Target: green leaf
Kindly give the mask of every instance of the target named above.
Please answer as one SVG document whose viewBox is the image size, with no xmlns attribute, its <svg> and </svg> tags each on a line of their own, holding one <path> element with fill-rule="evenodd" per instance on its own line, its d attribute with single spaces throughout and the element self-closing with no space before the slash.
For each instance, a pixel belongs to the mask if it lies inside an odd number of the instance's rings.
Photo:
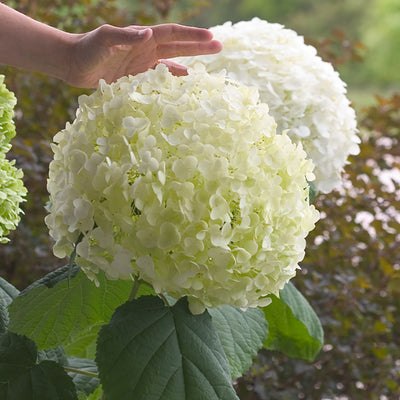
<svg viewBox="0 0 400 400">
<path fill-rule="evenodd" d="M 308 181 L 309 189 L 309 202 L 311 205 L 318 194 L 318 190 L 317 192 L 314 182 L 310 181 Z"/>
<path fill-rule="evenodd" d="M 0 382 L 7 382 L 23 373 L 26 370 L 31 368 L 36 364 L 37 354 L 37 350 L 34 342 L 23 336 L 21 336 L 11 332 L 8 332 L 0 335 Z"/>
<path fill-rule="evenodd" d="M 4 300 L 4 301 L 6 305 L 7 306 L 12 303 L 13 300 L 18 296 L 19 292 L 19 290 L 17 289 L 12 285 L 4 279 L 0 277 L 0 299 Z"/>
<path fill-rule="evenodd" d="M 22 374 L 17 378 L 8 383 L 8 390 L 7 397 L 3 400 L 18 400 L 22 399 L 27 400 L 77 400 L 77 395 L 73 384 L 70 377 L 65 373 L 63 368 L 53 361 L 44 361 Z"/>
<path fill-rule="evenodd" d="M 6 332 L 8 327 L 9 321 L 9 316 L 6 303 L 5 302 L 1 297 L 0 300 L 0 334 Z"/>
<path fill-rule="evenodd" d="M 268 325 L 269 333 L 263 345 L 265 349 L 280 351 L 291 357 L 303 359 L 309 361 L 313 361 L 321 349 L 323 344 L 323 330 L 318 317 L 310 305 L 300 292 L 289 281 L 280 293 L 280 298 L 272 296 L 272 303 L 263 309 Z"/>
<path fill-rule="evenodd" d="M 9 314 L 7 309 L 8 305 L 12 303 L 13 300 L 19 293 L 18 289 L 17 289 L 7 281 L 0 277 L 0 333 L 6 332 L 8 327 L 9 321 Z"/>
<path fill-rule="evenodd" d="M 89 395 L 96 390 L 100 382 L 98 378 L 77 373 L 72 372 L 68 372 L 69 376 L 71 376 L 78 392 L 82 392 L 86 395 Z M 86 359 L 69 356 L 68 359 L 68 366 L 78 370 L 91 373 L 96 374 L 98 373 L 97 364 L 92 360 Z"/>
<path fill-rule="evenodd" d="M 141 284 L 141 286 L 140 286 L 137 294 L 136 297 L 137 298 L 144 296 L 152 295 L 156 295 L 155 291 L 149 286 L 146 284 Z"/>
<path fill-rule="evenodd" d="M 61 366 L 81 371 L 83 373 L 73 372 L 67 369 L 67 373 L 72 379 L 76 389 L 80 393 L 82 393 L 86 396 L 91 394 L 98 387 L 100 382 L 98 378 L 96 377 L 86 375 L 86 373 L 94 374 L 98 374 L 97 365 L 93 360 L 79 358 L 72 356 L 67 358 L 63 348 L 59 347 L 60 348 L 38 351 L 37 360 L 38 363 L 44 360 L 51 360 L 56 362 Z"/>
<path fill-rule="evenodd" d="M 64 348 L 60 347 L 57 348 L 48 350 L 42 350 L 38 352 L 37 358 L 37 362 L 40 362 L 45 360 L 49 360 L 54 361 L 63 366 L 68 365 L 68 360 L 66 356 Z"/>
<path fill-rule="evenodd" d="M 59 268 L 51 272 L 42 278 L 34 282 L 29 286 L 21 292 L 21 295 L 25 295 L 35 288 L 41 286 L 45 286 L 48 288 L 52 288 L 57 284 L 63 281 L 67 281 L 75 277 L 79 273 L 80 269 L 75 263 L 72 267 L 68 265 Z"/>
<path fill-rule="evenodd" d="M 94 358 L 96 338 L 101 325 L 107 323 L 116 307 L 124 303 L 129 296 L 133 283 L 129 281 L 108 281 L 100 271 L 97 276 L 99 283 L 99 287 L 89 280 L 82 271 L 78 271 L 72 279 L 68 280 L 68 273 L 64 267 L 50 274 L 42 280 L 42 284 L 37 283 L 19 295 L 13 302 L 9 308 L 10 318 L 9 329 L 17 333 L 26 335 L 35 341 L 39 349 L 47 349 L 63 346 L 67 355 L 73 355 L 86 358 Z"/>
<path fill-rule="evenodd" d="M 100 384 L 99 386 L 92 394 L 87 397 L 84 397 L 85 400 L 102 400 L 102 394 L 103 392 L 102 387 Z"/>
<path fill-rule="evenodd" d="M 230 365 L 232 380 L 236 379 L 244 374 L 252 365 L 253 359 L 261 348 L 268 332 L 268 326 L 263 311 L 256 308 L 250 308 L 244 311 L 232 306 L 224 306 L 208 310 L 212 318 L 212 322 L 218 333 L 221 343 Z"/>
<path fill-rule="evenodd" d="M 231 381 L 229 365 L 216 332 L 212 324 L 210 315 L 206 312 L 200 315 L 192 315 L 189 311 L 186 298 L 181 299 L 172 307 L 165 307 L 160 298 L 153 296 L 146 296 L 126 303 L 117 309 L 108 325 L 103 326 L 99 334 L 96 359 L 106 400 L 238 400 Z"/>
<path fill-rule="evenodd" d="M 73 383 L 71 379 L 60 365 L 53 361 L 46 360 L 36 364 L 37 354 L 37 350 L 34 342 L 26 337 L 9 332 L 0 335 L 0 382 L 2 382 L 0 388 L 1 400 L 77 400 L 77 394 Z"/>
<path fill-rule="evenodd" d="M 7 392 L 8 384 L 6 383 L 0 383 L 0 399 L 7 399 Z"/>
</svg>

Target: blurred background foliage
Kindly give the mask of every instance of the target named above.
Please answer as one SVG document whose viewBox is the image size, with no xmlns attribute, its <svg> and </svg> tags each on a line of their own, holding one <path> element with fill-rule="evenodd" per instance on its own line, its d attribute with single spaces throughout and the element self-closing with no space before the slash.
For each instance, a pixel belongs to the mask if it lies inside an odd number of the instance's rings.
<svg viewBox="0 0 400 400">
<path fill-rule="evenodd" d="M 326 342 L 322 352 L 313 363 L 290 359 L 281 354 L 261 351 L 249 373 L 235 384 L 242 400 L 292 400 L 296 399 L 345 400 L 400 400 L 400 208 L 400 92 L 398 74 L 400 63 L 400 2 L 396 0 L 306 0 L 220 0 L 216 2 L 196 0 L 18 0 L 5 3 L 32 17 L 69 32 L 84 32 L 105 23 L 119 25 L 176 22 L 208 27 L 230 20 L 235 22 L 257 16 L 266 20 L 283 24 L 305 36 L 307 41 L 317 47 L 321 56 L 335 66 L 349 86 L 349 95 L 357 109 L 362 142 L 360 155 L 352 158 L 345 171 L 343 188 L 314 200 L 323 217 L 308 239 L 307 255 L 294 282 L 316 310 L 324 326 Z M 5 74 L 7 87 L 15 93 L 18 99 L 15 118 L 17 133 L 10 155 L 24 171 L 29 193 L 20 225 L 10 236 L 11 242 L 0 247 L 0 274 L 22 289 L 52 269 L 66 263 L 52 255 L 48 232 L 43 222 L 47 198 L 46 183 L 48 164 L 51 159 L 50 143 L 53 135 L 74 118 L 78 96 L 86 92 L 45 76 L 0 65 L 0 73 Z"/>
</svg>

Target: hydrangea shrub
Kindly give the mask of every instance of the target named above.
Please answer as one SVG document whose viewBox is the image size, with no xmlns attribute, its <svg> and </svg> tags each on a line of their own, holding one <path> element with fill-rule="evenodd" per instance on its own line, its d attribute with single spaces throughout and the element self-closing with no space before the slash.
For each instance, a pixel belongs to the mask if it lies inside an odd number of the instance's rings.
<svg viewBox="0 0 400 400">
<path fill-rule="evenodd" d="M 318 218 L 318 213 L 308 200 L 308 181 L 313 179 L 313 165 L 300 145 L 294 144 L 286 134 L 276 135 L 276 125 L 265 104 L 259 104 L 258 90 L 227 81 L 223 74 L 210 75 L 200 70 L 193 71 L 186 77 L 173 77 L 161 63 L 157 68 L 136 76 L 125 77 L 110 85 L 102 81 L 97 91 L 90 95 L 80 97 L 76 119 L 54 137 L 54 159 L 50 165 L 48 188 L 50 195 L 49 212 L 46 222 L 55 241 L 54 252 L 58 257 L 66 257 L 76 248 L 76 261 L 90 278 L 95 280 L 99 270 L 103 270 L 109 279 L 140 279 L 152 285 L 157 293 L 166 293 L 177 298 L 187 295 L 192 313 L 201 313 L 205 308 L 228 304 L 244 308 L 268 305 L 271 293 L 277 294 L 294 274 L 304 254 L 306 236 Z"/>
<path fill-rule="evenodd" d="M 15 161 L 10 161 L 6 159 L 5 154 L 11 147 L 10 141 L 15 135 L 15 127 L 13 119 L 14 113 L 13 109 L 16 103 L 16 99 L 13 93 L 7 89 L 4 83 L 4 76 L 0 74 L 0 243 L 5 243 L 10 240 L 6 237 L 10 231 L 16 228 L 20 220 L 21 209 L 20 204 L 24 199 L 26 192 L 22 179 L 23 175 L 22 171 L 15 167 Z"/>
<path fill-rule="evenodd" d="M 182 63 L 192 67 L 198 62 L 203 63 L 209 73 L 226 70 L 228 77 L 243 84 L 258 87 L 262 101 L 268 104 L 271 114 L 276 119 L 278 134 L 286 131 L 294 142 L 303 144 L 304 149 L 315 165 L 315 185 L 317 190 L 326 193 L 341 184 L 341 173 L 349 155 L 358 154 L 359 150 L 355 113 L 346 96 L 346 86 L 330 63 L 325 62 L 318 56 L 315 48 L 304 43 L 303 37 L 281 25 L 255 18 L 250 21 L 242 21 L 234 24 L 230 22 L 210 28 L 215 38 L 223 42 L 223 49 L 219 54 L 178 59 Z"/>
</svg>

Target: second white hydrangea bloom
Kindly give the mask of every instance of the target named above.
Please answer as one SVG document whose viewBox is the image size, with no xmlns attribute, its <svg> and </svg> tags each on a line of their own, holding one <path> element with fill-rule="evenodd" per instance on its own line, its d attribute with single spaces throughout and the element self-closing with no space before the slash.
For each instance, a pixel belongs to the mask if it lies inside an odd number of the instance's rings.
<svg viewBox="0 0 400 400">
<path fill-rule="evenodd" d="M 346 96 L 346 86 L 330 63 L 325 62 L 318 56 L 315 48 L 304 43 L 304 39 L 295 32 L 280 25 L 254 18 L 250 21 L 242 21 L 235 24 L 229 22 L 209 29 L 214 33 L 214 37 L 223 43 L 223 49 L 219 54 L 179 59 L 181 63 L 192 66 L 199 62 L 203 63 L 209 73 L 225 70 L 230 78 L 243 84 L 258 87 L 262 101 L 268 104 L 271 114 L 276 120 L 278 133 L 288 130 L 288 134 L 295 143 L 302 143 L 304 149 L 315 165 L 315 185 L 317 190 L 326 193 L 341 184 L 341 173 L 349 155 L 355 155 L 359 152 L 355 113 Z"/>
</svg>

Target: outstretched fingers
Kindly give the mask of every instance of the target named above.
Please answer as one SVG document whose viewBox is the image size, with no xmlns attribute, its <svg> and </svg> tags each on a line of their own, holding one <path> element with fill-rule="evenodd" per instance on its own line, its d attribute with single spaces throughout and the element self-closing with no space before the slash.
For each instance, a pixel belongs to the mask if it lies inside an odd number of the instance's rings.
<svg viewBox="0 0 400 400">
<path fill-rule="evenodd" d="M 177 76 L 184 76 L 188 74 L 188 68 L 185 66 L 177 63 L 170 60 L 159 60 L 159 62 L 165 64 L 170 72 L 174 75 Z"/>
<path fill-rule="evenodd" d="M 165 43 L 178 41 L 195 42 L 203 42 L 212 41 L 213 35 L 208 29 L 187 26 L 176 24 L 163 24 L 151 27 L 156 42 L 160 44 Z"/>
<path fill-rule="evenodd" d="M 96 29 L 93 33 L 96 33 L 100 41 L 102 41 L 110 46 L 117 45 L 131 45 L 139 42 L 143 42 L 148 40 L 153 37 L 153 32 L 151 28 L 146 28 L 138 29 L 132 26 L 124 27 L 117 27 L 110 25 L 105 24 Z"/>
<path fill-rule="evenodd" d="M 176 42 L 161 44 L 157 46 L 157 58 L 172 58 L 182 56 L 192 56 L 208 54 L 213 54 L 218 53 L 222 48 L 222 44 L 218 41 L 213 40 L 206 42 Z"/>
</svg>

